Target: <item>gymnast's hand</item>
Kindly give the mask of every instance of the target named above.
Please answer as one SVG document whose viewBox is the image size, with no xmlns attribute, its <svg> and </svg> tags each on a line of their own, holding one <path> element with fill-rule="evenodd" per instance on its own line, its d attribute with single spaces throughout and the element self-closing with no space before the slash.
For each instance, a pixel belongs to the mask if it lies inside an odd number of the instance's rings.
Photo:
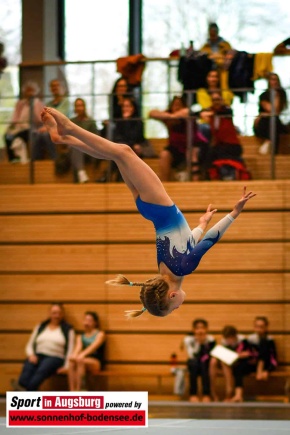
<svg viewBox="0 0 290 435">
<path fill-rule="evenodd" d="M 247 201 L 257 195 L 251 191 L 247 193 L 246 190 L 246 185 L 245 187 L 244 185 L 242 198 L 238 201 L 234 207 L 232 212 L 230 213 L 233 218 L 235 218 L 240 214 L 244 207 Z"/>
<path fill-rule="evenodd" d="M 200 225 L 198 226 L 204 230 L 206 228 L 208 224 L 211 220 L 214 213 L 216 213 L 217 209 L 215 209 L 211 210 L 211 204 L 208 205 L 206 212 L 203 216 L 200 217 L 199 222 Z"/>
</svg>

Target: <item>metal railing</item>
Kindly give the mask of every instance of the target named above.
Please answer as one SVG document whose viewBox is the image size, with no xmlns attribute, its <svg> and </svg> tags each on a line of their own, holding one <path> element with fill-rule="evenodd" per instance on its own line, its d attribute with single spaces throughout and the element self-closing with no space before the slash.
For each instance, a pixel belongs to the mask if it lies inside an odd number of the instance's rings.
<svg viewBox="0 0 290 435">
<path fill-rule="evenodd" d="M 70 101 L 79 97 L 88 98 L 90 103 L 88 111 L 97 122 L 100 125 L 105 118 L 109 121 L 109 125 L 113 124 L 112 114 L 109 108 L 110 93 L 108 87 L 111 87 L 114 80 L 117 76 L 116 73 L 110 75 L 110 83 L 106 82 L 104 87 L 107 92 L 97 92 L 104 84 L 105 68 L 101 75 L 97 69 L 109 65 L 112 73 L 112 66 L 115 66 L 115 60 L 110 60 L 106 61 L 80 62 L 52 62 L 28 64 L 23 64 L 19 67 L 22 72 L 27 69 L 30 70 L 35 68 L 50 69 L 60 68 L 65 68 L 65 74 L 70 92 L 68 97 Z M 164 127 L 159 128 L 158 135 L 151 134 L 151 129 L 147 126 L 149 123 L 147 115 L 148 109 L 158 108 L 164 110 L 174 94 L 183 94 L 181 84 L 177 82 L 176 71 L 178 64 L 178 59 L 166 58 L 155 58 L 153 59 L 146 59 L 146 68 L 143 75 L 140 94 L 142 103 L 142 115 L 141 119 L 147 127 L 147 137 L 164 136 L 166 135 Z M 243 105 L 243 115 L 238 114 L 239 120 L 238 125 L 253 124 L 255 118 L 258 114 L 258 102 L 256 97 L 256 101 L 248 102 Z M 80 74 L 74 75 L 70 69 L 71 67 L 76 68 L 81 68 L 84 66 L 90 70 L 90 77 L 86 79 L 86 84 L 83 90 L 81 85 L 76 82 Z M 272 109 L 270 127 L 270 139 L 273 145 L 276 141 L 276 125 L 277 115 L 275 112 L 274 97 L 274 93 L 271 92 Z M 188 150 L 188 156 L 191 152 L 193 131 L 192 130 L 192 123 L 188 122 L 187 134 Z M 271 178 L 275 180 L 275 150 L 272 144 L 270 164 Z M 189 109 L 194 98 L 195 91 L 188 91 L 184 92 L 186 96 L 187 106 Z M 232 93 L 239 92 L 243 92 L 250 96 L 256 89 L 243 88 L 239 89 L 231 89 Z M 157 71 L 164 73 L 166 70 L 166 79 L 160 76 L 156 78 L 152 72 L 156 65 L 158 65 Z M 30 182 L 34 183 L 34 176 L 33 161 L 30 161 Z M 32 150 L 33 142 L 32 127 L 30 131 L 29 145 L 30 155 Z M 31 99 L 30 116 L 31 127 L 32 126 L 33 110 L 33 102 Z M 162 83 L 160 90 L 152 89 L 158 82 L 158 78 Z M 188 158 L 187 171 L 191 171 L 191 162 Z M 111 129 L 108 128 L 109 138 L 112 138 L 111 133 Z M 43 94 L 42 98 L 46 99 L 51 96 Z M 238 116 L 234 115 L 235 125 Z M 150 74 L 154 76 L 151 84 Z M 252 109 L 256 105 L 256 112 Z M 3 98 L 10 99 L 13 97 L 6 97 Z M 175 71 L 175 78 L 172 72 Z M 4 122 L 0 120 L 0 125 Z M 251 110 L 247 110 L 250 106 Z M 152 130 L 156 131 L 156 127 Z"/>
</svg>

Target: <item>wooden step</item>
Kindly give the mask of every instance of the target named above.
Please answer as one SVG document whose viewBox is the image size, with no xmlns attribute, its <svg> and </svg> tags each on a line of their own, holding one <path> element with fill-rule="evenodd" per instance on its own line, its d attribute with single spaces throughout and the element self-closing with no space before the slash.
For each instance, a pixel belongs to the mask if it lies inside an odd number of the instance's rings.
<svg viewBox="0 0 290 435">
<path fill-rule="evenodd" d="M 61 183 L 62 184 L 75 182 L 72 170 L 63 175 L 55 175 L 55 162 L 48 160 L 43 161 L 35 161 L 33 164 L 33 176 L 31 176 L 31 171 L 30 164 L 23 165 L 19 163 L 13 164 L 6 162 L 0 162 L 0 184 L 29 184 L 33 182 L 37 184 Z M 244 136 L 240 138 L 242 143 L 244 152 L 243 156 L 252 175 L 253 179 L 271 179 L 270 159 L 270 155 L 264 156 L 260 155 L 258 151 L 260 144 L 259 140 L 254 136 Z M 276 179 L 285 179 L 289 178 L 290 161 L 290 135 L 283 135 L 281 138 L 281 149 L 283 153 L 276 156 L 276 173 L 275 175 Z M 167 143 L 167 139 L 150 139 L 156 152 L 157 157 L 143 159 L 154 171 L 159 176 L 159 161 L 158 156 Z M 102 161 L 97 167 L 93 164 L 86 165 L 86 169 L 91 183 L 99 179 L 106 173 L 108 166 L 108 162 Z"/>
</svg>

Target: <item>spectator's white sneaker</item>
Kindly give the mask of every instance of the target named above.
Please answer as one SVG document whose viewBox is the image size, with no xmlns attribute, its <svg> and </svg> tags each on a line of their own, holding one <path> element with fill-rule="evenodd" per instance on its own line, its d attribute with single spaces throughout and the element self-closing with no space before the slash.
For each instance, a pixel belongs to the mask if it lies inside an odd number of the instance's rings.
<svg viewBox="0 0 290 435">
<path fill-rule="evenodd" d="M 78 173 L 78 182 L 82 184 L 83 184 L 89 181 L 89 178 L 85 170 L 79 170 Z"/>
<path fill-rule="evenodd" d="M 265 141 L 259 148 L 259 153 L 263 155 L 269 154 L 268 153 L 270 149 L 271 142 L 269 141 Z"/>
<path fill-rule="evenodd" d="M 13 149 L 15 156 L 19 157 L 20 161 L 21 164 L 25 164 L 29 162 L 27 148 L 27 146 L 24 140 L 20 138 L 17 138 L 12 142 L 11 149 Z"/>
</svg>

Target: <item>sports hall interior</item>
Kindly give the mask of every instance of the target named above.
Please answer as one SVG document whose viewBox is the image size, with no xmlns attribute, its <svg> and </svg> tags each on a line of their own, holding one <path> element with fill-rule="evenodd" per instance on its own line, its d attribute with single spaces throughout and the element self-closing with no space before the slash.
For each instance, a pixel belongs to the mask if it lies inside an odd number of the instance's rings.
<svg viewBox="0 0 290 435">
<path fill-rule="evenodd" d="M 186 365 L 186 354 L 179 349 L 183 338 L 190 331 L 193 318 L 204 317 L 208 320 L 211 332 L 219 341 L 224 324 L 234 324 L 245 335 L 252 333 L 253 320 L 257 314 L 269 318 L 271 334 L 277 345 L 280 366 L 265 385 L 258 384 L 253 375 L 246 378 L 245 385 L 247 400 L 288 403 L 289 397 L 290 361 L 290 185 L 289 175 L 290 159 L 289 145 L 285 137 L 284 153 L 276 156 L 274 178 L 271 157 L 258 154 L 258 144 L 252 135 L 241 138 L 246 163 L 253 177 L 246 184 L 249 189 L 257 193 L 256 198 L 248 203 L 242 214 L 223 238 L 203 259 L 197 271 L 185 279 L 184 288 L 187 295 L 185 303 L 168 317 L 158 318 L 146 313 L 139 318 L 127 320 L 124 315 L 124 310 L 141 308 L 137 288 L 107 286 L 104 282 L 121 272 L 133 281 L 143 281 L 157 274 L 154 226 L 139 215 L 129 191 L 123 183 L 88 183 L 81 185 L 72 182 L 72 172 L 62 176 L 55 175 L 52 161 L 41 161 L 19 166 L 8 164 L 3 155 L 0 165 L 0 395 L 10 389 L 10 380 L 18 376 L 25 357 L 24 348 L 33 327 L 46 316 L 50 302 L 64 303 L 67 319 L 77 331 L 81 331 L 83 313 L 88 310 L 97 311 L 107 338 L 105 371 L 94 379 L 94 388 L 99 390 L 148 391 L 150 400 L 177 403 L 188 398 L 173 395 L 174 378 L 170 371 L 170 356 L 175 353 L 181 366 Z M 213 222 L 215 222 L 230 210 L 242 191 L 245 182 L 241 181 L 165 182 L 166 190 L 184 214 L 191 226 L 195 226 L 209 203 L 218 209 Z M 23 62 L 20 79 L 24 80 L 30 75 L 37 80 L 41 78 L 47 62 L 44 51 L 44 28 L 35 25 L 44 11 L 45 2 L 37 0 L 23 0 Z M 45 383 L 42 389 L 59 391 L 67 388 L 66 376 L 54 376 Z M 165 139 L 150 138 L 158 155 L 165 143 Z M 158 173 L 158 158 L 144 159 Z M 162 409 L 158 408 L 159 415 L 163 416 Z M 35 27 L 33 35 L 28 30 Z"/>
</svg>

